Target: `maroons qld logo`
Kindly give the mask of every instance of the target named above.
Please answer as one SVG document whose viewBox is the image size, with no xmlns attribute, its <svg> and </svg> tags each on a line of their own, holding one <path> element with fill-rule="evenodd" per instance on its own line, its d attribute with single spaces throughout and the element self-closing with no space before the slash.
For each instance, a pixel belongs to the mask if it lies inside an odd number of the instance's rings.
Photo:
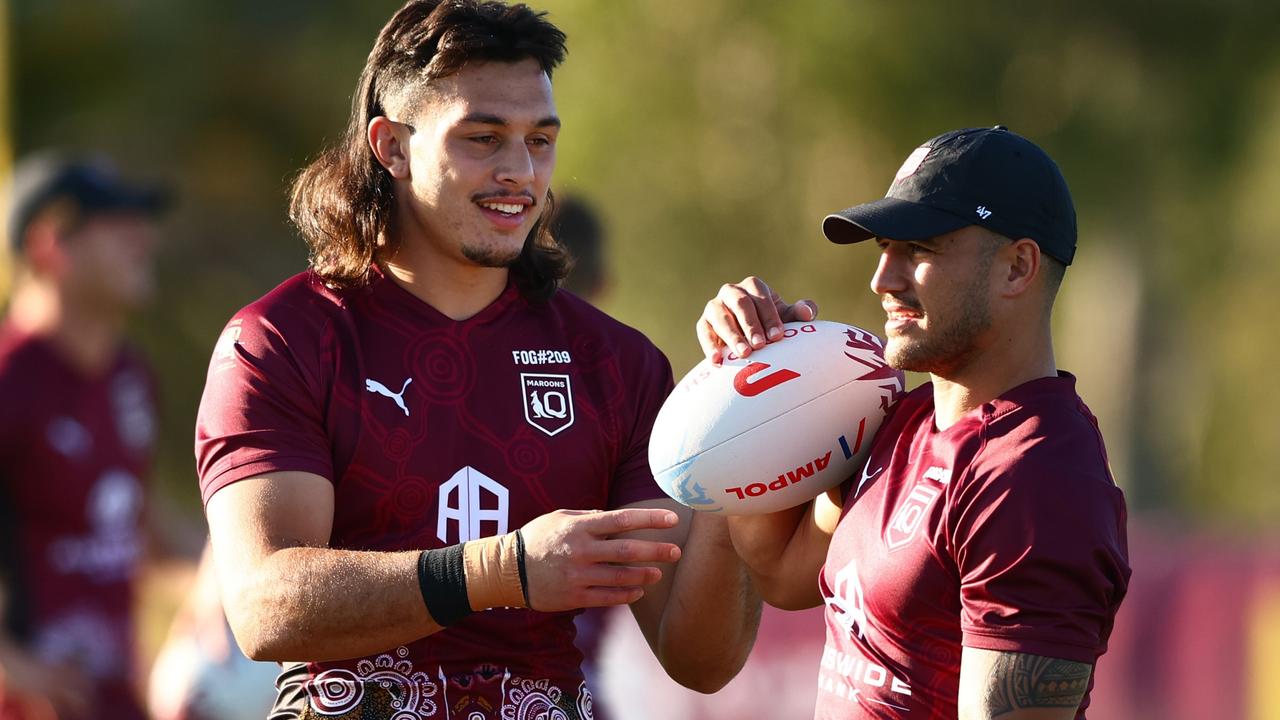
<svg viewBox="0 0 1280 720">
<path fill-rule="evenodd" d="M 529 424 L 550 436 L 555 435 L 571 426 L 574 420 L 574 415 L 569 375 L 560 374 L 538 374 L 522 373 L 520 377 L 525 418 Z"/>
<path fill-rule="evenodd" d="M 902 548 L 914 538 L 931 504 L 941 493 L 940 489 L 918 482 L 899 507 L 885 531 L 884 538 L 888 549 L 892 551 Z"/>
</svg>

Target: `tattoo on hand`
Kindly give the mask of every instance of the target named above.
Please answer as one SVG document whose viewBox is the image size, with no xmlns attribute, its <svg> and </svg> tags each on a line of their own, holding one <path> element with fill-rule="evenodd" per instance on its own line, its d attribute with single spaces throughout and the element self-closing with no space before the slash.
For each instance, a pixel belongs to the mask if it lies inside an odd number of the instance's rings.
<svg viewBox="0 0 1280 720">
<path fill-rule="evenodd" d="M 988 706 L 995 715 L 1023 708 L 1064 707 L 1078 707 L 1087 689 L 1092 669 L 1090 664 L 1028 654 L 1012 653 L 1000 653 L 995 660 L 992 675 L 998 680 L 988 687 Z"/>
</svg>

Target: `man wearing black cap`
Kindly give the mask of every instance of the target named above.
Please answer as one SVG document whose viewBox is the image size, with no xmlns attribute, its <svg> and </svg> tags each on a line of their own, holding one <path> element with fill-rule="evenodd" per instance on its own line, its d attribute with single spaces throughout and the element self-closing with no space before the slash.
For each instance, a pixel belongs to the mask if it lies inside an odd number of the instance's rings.
<svg viewBox="0 0 1280 720">
<path fill-rule="evenodd" d="M 1053 298 L 1076 249 L 1076 220 L 1070 193 L 1057 166 L 1039 147 L 1001 126 L 950 132 L 925 142 L 905 160 L 885 198 L 829 215 L 822 225 L 828 240 L 844 244 L 875 238 L 881 257 L 870 285 L 887 311 L 885 356 L 896 368 L 929 373 L 932 381 L 901 397 L 878 432 L 863 470 L 840 487 L 802 506 L 770 515 L 729 518 L 733 541 L 769 602 L 789 609 L 826 604 L 827 641 L 819 673 L 817 718 L 1084 718 L 1096 658 L 1102 654 L 1130 575 L 1127 559 L 1124 500 L 1111 475 L 1095 419 L 1076 393 L 1074 376 L 1056 369 L 1049 328 Z M 727 348 L 743 356 L 780 337 L 781 321 L 813 319 L 817 307 L 807 300 L 788 306 L 757 277 L 723 287 L 699 320 L 699 338 L 708 357 L 717 362 Z"/>
<path fill-rule="evenodd" d="M 123 342 L 122 331 L 127 315 L 148 300 L 152 290 L 151 258 L 155 234 L 153 218 L 167 202 L 162 190 L 125 184 L 107 163 L 51 154 L 31 157 L 17 166 L 10 196 L 9 233 L 15 268 L 14 290 L 0 332 L 0 572 L 0 718 L 144 718 L 134 693 L 133 583 L 142 548 L 142 500 L 155 431 L 153 379 L 141 357 Z"/>
</svg>

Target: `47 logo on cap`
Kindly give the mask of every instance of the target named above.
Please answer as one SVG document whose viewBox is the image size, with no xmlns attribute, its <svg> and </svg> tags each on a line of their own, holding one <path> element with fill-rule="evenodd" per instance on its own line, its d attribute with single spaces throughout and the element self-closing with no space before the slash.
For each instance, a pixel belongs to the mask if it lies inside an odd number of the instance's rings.
<svg viewBox="0 0 1280 720">
<path fill-rule="evenodd" d="M 526 422 L 550 436 L 554 436 L 573 424 L 574 415 L 569 375 L 560 374 L 537 374 L 521 373 L 522 397 Z"/>
</svg>

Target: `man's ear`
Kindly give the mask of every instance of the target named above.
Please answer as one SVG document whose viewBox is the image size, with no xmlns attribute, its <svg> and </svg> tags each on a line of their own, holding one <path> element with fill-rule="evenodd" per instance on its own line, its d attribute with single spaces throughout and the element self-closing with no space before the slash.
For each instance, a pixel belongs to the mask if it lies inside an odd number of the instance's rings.
<svg viewBox="0 0 1280 720">
<path fill-rule="evenodd" d="M 44 212 L 39 214 L 27 224 L 21 244 L 23 261 L 35 276 L 58 277 L 63 273 L 68 263 L 67 251 L 64 245 L 65 219 L 52 212 Z"/>
<path fill-rule="evenodd" d="M 409 132 L 405 124 L 393 122 L 384 116 L 376 116 L 370 122 L 368 128 L 368 141 L 375 158 L 395 179 L 406 179 L 410 177 L 409 151 Z"/>
<path fill-rule="evenodd" d="M 1006 276 L 1001 279 L 1003 285 L 1001 294 L 1011 298 L 1024 294 L 1041 273 L 1042 259 L 1039 245 L 1031 238 L 1021 238 L 1000 249 L 999 256 L 1002 261 L 1001 268 L 1007 271 Z"/>
</svg>

